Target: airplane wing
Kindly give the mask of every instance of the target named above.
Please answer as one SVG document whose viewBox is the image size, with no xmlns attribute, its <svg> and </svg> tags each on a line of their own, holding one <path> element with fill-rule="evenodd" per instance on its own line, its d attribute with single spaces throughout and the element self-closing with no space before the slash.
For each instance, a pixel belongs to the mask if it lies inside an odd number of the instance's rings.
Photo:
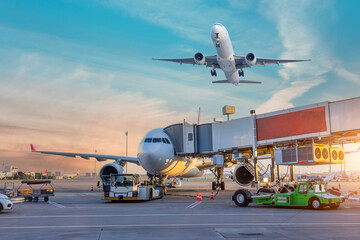
<svg viewBox="0 0 360 240">
<path fill-rule="evenodd" d="M 254 65 L 260 65 L 281 64 L 287 63 L 298 62 L 311 61 L 310 59 L 306 60 L 302 60 L 284 59 L 276 59 L 260 58 L 256 58 L 256 64 Z M 248 65 L 245 60 L 245 56 L 235 56 L 236 67 L 239 68 L 241 68 L 252 67 Z"/>
<path fill-rule="evenodd" d="M 31 152 L 35 152 L 44 154 L 48 154 L 64 156 L 69 157 L 74 157 L 78 156 L 87 160 L 91 159 L 89 158 L 94 158 L 98 161 L 115 160 L 119 162 L 128 162 L 140 165 L 138 158 L 133 157 L 129 157 L 112 155 L 93 154 L 79 153 L 62 152 L 46 151 L 37 151 L 31 143 Z"/>
<path fill-rule="evenodd" d="M 189 58 L 171 59 L 164 59 L 152 58 L 152 60 L 166 61 L 179 63 L 182 64 L 191 64 L 195 65 L 196 63 L 194 60 L 194 58 Z M 215 67 L 216 68 L 220 68 L 220 66 L 218 64 L 216 55 L 212 55 L 214 56 L 205 56 L 205 64 L 207 67 L 211 67 L 213 64 Z"/>
<path fill-rule="evenodd" d="M 247 83 L 256 84 L 260 84 L 263 83 L 258 81 L 244 80 L 240 80 L 239 83 Z M 212 83 L 231 83 L 227 80 L 219 80 L 217 81 L 212 81 Z"/>
</svg>

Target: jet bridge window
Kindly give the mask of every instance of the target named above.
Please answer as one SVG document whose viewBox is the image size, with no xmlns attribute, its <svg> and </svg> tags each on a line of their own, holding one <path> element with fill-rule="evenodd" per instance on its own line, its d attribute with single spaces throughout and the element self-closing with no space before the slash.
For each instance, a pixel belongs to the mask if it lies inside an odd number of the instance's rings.
<svg viewBox="0 0 360 240">
<path fill-rule="evenodd" d="M 153 138 L 153 143 L 161 142 L 161 138 Z"/>
<path fill-rule="evenodd" d="M 193 139 L 193 134 L 192 133 L 188 133 L 188 141 L 192 141 Z"/>
<path fill-rule="evenodd" d="M 147 143 L 151 143 L 152 142 L 152 138 L 145 138 L 144 142 Z"/>
</svg>

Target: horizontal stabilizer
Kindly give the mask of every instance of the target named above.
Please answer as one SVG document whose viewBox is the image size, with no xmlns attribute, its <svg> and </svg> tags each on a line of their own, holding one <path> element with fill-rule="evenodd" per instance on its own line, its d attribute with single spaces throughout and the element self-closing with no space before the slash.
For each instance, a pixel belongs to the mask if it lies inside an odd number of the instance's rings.
<svg viewBox="0 0 360 240">
<path fill-rule="evenodd" d="M 244 80 L 240 80 L 239 83 L 247 83 L 256 84 L 260 84 L 263 82 L 256 81 Z"/>
<path fill-rule="evenodd" d="M 227 80 L 219 80 L 217 81 L 212 81 L 212 83 L 231 83 Z"/>
</svg>

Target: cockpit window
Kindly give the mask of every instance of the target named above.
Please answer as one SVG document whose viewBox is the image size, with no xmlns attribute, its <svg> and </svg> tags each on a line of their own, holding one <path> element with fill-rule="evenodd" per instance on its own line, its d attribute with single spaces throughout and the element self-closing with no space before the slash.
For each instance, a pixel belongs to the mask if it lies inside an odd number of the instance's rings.
<svg viewBox="0 0 360 240">
<path fill-rule="evenodd" d="M 145 138 L 144 142 L 147 143 L 148 143 L 152 142 L 152 138 Z"/>
<path fill-rule="evenodd" d="M 161 142 L 161 138 L 153 138 L 153 143 L 157 142 Z"/>
<path fill-rule="evenodd" d="M 168 144 L 170 144 L 170 141 L 166 138 L 162 138 L 162 142 Z"/>
</svg>

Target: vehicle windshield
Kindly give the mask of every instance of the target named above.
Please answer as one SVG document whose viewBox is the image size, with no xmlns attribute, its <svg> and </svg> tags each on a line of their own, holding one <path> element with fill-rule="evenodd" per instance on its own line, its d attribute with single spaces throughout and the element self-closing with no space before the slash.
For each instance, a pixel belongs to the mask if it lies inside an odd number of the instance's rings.
<svg viewBox="0 0 360 240">
<path fill-rule="evenodd" d="M 130 175 L 122 176 L 118 176 L 114 175 L 116 176 L 110 176 L 112 177 L 112 181 L 111 182 L 113 186 L 133 186 L 134 184 L 134 177 Z"/>
<path fill-rule="evenodd" d="M 310 186 L 310 192 L 320 193 L 324 193 L 327 192 L 327 189 L 325 184 L 312 184 L 314 185 Z"/>
</svg>

